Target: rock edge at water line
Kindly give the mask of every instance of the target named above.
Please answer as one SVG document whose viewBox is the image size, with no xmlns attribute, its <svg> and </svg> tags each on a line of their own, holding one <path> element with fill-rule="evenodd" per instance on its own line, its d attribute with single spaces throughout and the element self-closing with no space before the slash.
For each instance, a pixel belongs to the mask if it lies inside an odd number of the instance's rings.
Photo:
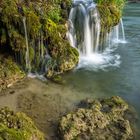
<svg viewBox="0 0 140 140">
<path fill-rule="evenodd" d="M 121 98 L 117 96 L 106 99 L 88 100 L 84 103 L 86 107 L 77 109 L 77 111 L 69 114 L 63 117 L 60 122 L 60 132 L 63 140 L 71 140 L 75 139 L 82 140 L 95 140 L 93 139 L 100 140 L 107 140 L 105 139 L 112 140 L 129 140 L 134 139 L 134 135 L 131 126 L 130 121 L 126 116 L 127 112 L 129 108 L 128 104 Z"/>
</svg>

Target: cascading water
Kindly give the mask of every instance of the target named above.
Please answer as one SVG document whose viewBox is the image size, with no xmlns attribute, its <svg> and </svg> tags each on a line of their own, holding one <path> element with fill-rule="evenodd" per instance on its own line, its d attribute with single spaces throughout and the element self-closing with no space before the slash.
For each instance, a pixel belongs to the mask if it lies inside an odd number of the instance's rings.
<svg viewBox="0 0 140 140">
<path fill-rule="evenodd" d="M 124 28 L 123 24 L 123 20 L 121 19 L 120 18 L 120 23 L 116 26 L 115 26 L 111 32 L 112 36 L 109 38 L 112 39 L 113 43 L 126 43 L 125 36 Z"/>
<path fill-rule="evenodd" d="M 69 27 L 68 38 L 70 42 L 71 46 L 75 47 L 79 50 L 80 56 L 80 60 L 78 68 L 85 67 L 89 67 L 92 65 L 91 69 L 92 68 L 96 68 L 96 69 L 100 68 L 104 68 L 110 66 L 115 66 L 120 64 L 120 56 L 118 55 L 114 55 L 112 54 L 113 46 L 116 46 L 117 43 L 125 43 L 125 37 L 122 19 L 121 18 L 120 23 L 111 30 L 110 33 L 106 33 L 106 35 L 101 35 L 100 32 L 101 32 L 100 17 L 98 10 L 95 3 L 91 0 L 74 0 L 73 2 L 73 6 L 70 12 L 69 17 Z"/>
<path fill-rule="evenodd" d="M 26 17 L 23 17 L 23 24 L 25 37 L 26 45 L 25 53 L 24 56 L 23 54 L 24 58 L 22 58 L 22 52 L 20 55 L 21 59 L 20 57 L 20 62 L 25 66 L 25 70 L 27 71 L 29 77 L 37 77 L 35 76 L 39 77 L 40 75 L 40 74 L 44 73 L 46 59 L 45 54 L 46 56 L 45 46 L 43 40 L 43 34 L 40 30 L 40 32 L 37 38 L 38 39 L 33 39 L 31 42 L 31 39 L 28 39 L 28 33 L 26 23 Z M 29 47 L 30 45 L 30 50 L 35 53 L 30 54 Z M 30 60 L 31 57 L 33 57 L 34 61 L 32 59 L 32 64 Z M 22 59 L 26 60 L 24 61 L 26 62 L 21 62 Z M 19 62 L 18 60 L 17 62 Z"/>
<path fill-rule="evenodd" d="M 89 0 L 90 1 L 81 1 L 75 0 L 74 2 L 74 6 L 71 10 L 69 17 L 69 21 L 70 27 L 68 37 L 70 41 L 70 44 L 74 47 L 82 47 L 81 49 L 79 48 L 80 49 L 80 53 L 85 56 L 88 56 L 94 52 L 98 52 L 99 48 L 97 47 L 99 47 L 100 27 L 100 19 L 97 8 L 96 9 L 96 4 Z M 80 23 L 83 29 L 81 29 L 78 23 Z M 78 25 L 79 27 L 77 27 Z M 81 39 L 78 39 L 79 38 Z"/>
<path fill-rule="evenodd" d="M 125 44 L 125 39 L 126 41 L 125 36 L 124 27 L 122 18 L 121 17 L 120 23 L 122 34 L 122 39 L 124 42 Z"/>
<path fill-rule="evenodd" d="M 26 45 L 26 50 L 25 57 L 26 65 L 26 69 L 29 73 L 31 69 L 31 68 L 29 56 L 29 50 L 28 37 L 27 32 L 26 21 L 26 17 L 23 17 L 23 22 L 25 35 Z"/>
</svg>

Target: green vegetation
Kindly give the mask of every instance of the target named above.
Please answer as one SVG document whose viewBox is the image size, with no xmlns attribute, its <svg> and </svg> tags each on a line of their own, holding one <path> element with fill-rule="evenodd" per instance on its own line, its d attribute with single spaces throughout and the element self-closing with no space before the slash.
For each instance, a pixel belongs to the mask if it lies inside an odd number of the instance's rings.
<svg viewBox="0 0 140 140">
<path fill-rule="evenodd" d="M 26 71 L 30 67 L 26 68 L 26 64 L 28 61 L 31 66 L 31 71 L 39 71 L 42 67 L 44 70 L 47 65 L 51 66 L 47 69 L 52 69 L 54 66 L 54 61 L 56 65 L 52 71 L 52 75 L 55 75 L 71 69 L 78 63 L 78 59 L 77 50 L 72 48 L 71 47 L 66 37 L 67 28 L 67 24 L 66 22 L 68 18 L 68 14 L 71 6 L 71 0 L 59 0 L 51 1 L 53 0 L 43 1 L 44 0 L 38 1 L 29 1 L 25 0 L 21 1 L 15 0 L 9 1 L 11 0 L 2 0 L 0 3 L 0 49 L 4 49 L 8 52 L 9 50 L 17 54 L 20 58 L 18 61 Z M 50 60 L 45 60 L 46 51 L 51 56 Z M 27 60 L 28 56 L 27 55 L 27 47 L 29 47 L 29 60 Z M 26 28 L 27 30 L 27 38 L 26 40 L 25 33 Z"/>
<path fill-rule="evenodd" d="M 111 29 L 119 23 L 122 15 L 122 10 L 125 4 L 125 0 L 96 0 L 98 8 L 100 14 L 101 22 L 101 35 L 104 39 L 104 37 L 108 31 L 109 33 Z"/>
<path fill-rule="evenodd" d="M 100 5 L 108 5 L 106 6 L 110 5 L 114 6 L 120 9 L 122 9 L 124 7 L 126 0 L 95 0 L 96 3 Z"/>
<path fill-rule="evenodd" d="M 0 55 L 0 92 L 3 88 L 4 89 L 10 86 L 14 83 L 20 79 L 24 77 L 24 74 L 19 68 L 16 64 L 16 63 L 13 62 L 12 58 L 6 55 Z"/>
<path fill-rule="evenodd" d="M 4 50 L 8 53 L 13 57 L 15 54 L 20 57 L 18 57 L 17 61 L 22 67 L 25 70 L 34 72 L 39 71 L 45 71 L 47 66 L 47 70 L 46 77 L 52 77 L 59 74 L 72 69 L 76 66 L 79 60 L 79 55 L 76 49 L 71 47 L 66 37 L 66 33 L 68 29 L 68 24 L 67 22 L 68 16 L 71 6 L 72 0 L 47 0 L 49 1 L 39 0 L 34 1 L 32 0 L 21 0 L 23 1 L 15 0 L 1 0 L 0 3 L 0 50 Z M 119 23 L 121 16 L 123 5 L 124 7 L 125 0 L 96 0 L 100 14 L 101 20 L 101 36 L 105 36 L 106 32 L 109 32 L 111 28 Z M 44 57 L 47 53 L 49 55 L 49 59 Z M 27 62 L 29 63 L 27 68 Z M 29 55 L 28 52 L 28 47 L 29 49 Z M 27 35 L 27 38 L 25 36 Z M 27 34 L 26 33 L 27 29 Z"/>
<path fill-rule="evenodd" d="M 19 113 L 15 113 L 7 108 L 3 108 L 1 109 L 0 110 L 0 140 L 36 140 L 44 140 L 44 138 L 43 134 L 39 131 L 35 125 L 32 120 L 23 113 L 17 112 Z"/>
</svg>

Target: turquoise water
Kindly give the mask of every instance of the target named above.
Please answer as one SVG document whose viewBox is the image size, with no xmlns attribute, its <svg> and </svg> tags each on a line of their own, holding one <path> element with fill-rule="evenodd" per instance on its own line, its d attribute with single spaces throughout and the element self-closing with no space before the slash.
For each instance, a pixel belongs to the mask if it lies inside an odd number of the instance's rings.
<svg viewBox="0 0 140 140">
<path fill-rule="evenodd" d="M 138 113 L 138 117 L 140 120 L 140 4 L 136 3 L 138 4 L 130 4 L 125 7 L 123 15 L 123 19 L 126 38 L 127 43 L 125 44 L 118 44 L 118 47 L 114 53 L 115 54 L 119 54 L 121 58 L 120 59 L 121 63 L 119 67 L 109 67 L 104 70 L 98 70 L 96 71 L 88 70 L 85 68 L 79 69 L 69 73 L 65 75 L 65 78 L 67 82 L 67 85 L 75 89 L 80 92 L 85 92 L 86 96 L 94 98 L 95 97 L 106 97 L 116 95 L 118 95 L 122 97 L 130 103 L 135 108 L 137 113 Z M 140 131 L 140 121 L 138 126 Z"/>
</svg>

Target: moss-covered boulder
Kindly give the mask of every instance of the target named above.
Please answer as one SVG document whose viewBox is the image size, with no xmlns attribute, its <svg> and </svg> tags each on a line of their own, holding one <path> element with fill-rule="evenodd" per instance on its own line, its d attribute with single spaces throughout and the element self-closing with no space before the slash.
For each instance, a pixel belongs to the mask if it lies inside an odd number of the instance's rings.
<svg viewBox="0 0 140 140">
<path fill-rule="evenodd" d="M 25 76 L 24 72 L 21 71 L 21 70 L 13 60 L 11 57 L 7 57 L 7 55 L 0 55 L 0 92 L 3 88 L 4 89 L 11 86 L 12 85 L 16 82 L 21 79 Z"/>
<path fill-rule="evenodd" d="M 63 25 L 57 24 L 50 19 L 47 21 L 46 28 L 47 32 L 48 30 L 48 51 L 50 55 L 50 59 L 48 61 L 46 66 L 47 68 L 47 72 L 46 76 L 49 77 L 56 76 L 54 75 L 60 74 L 64 72 L 68 71 L 74 68 L 78 62 L 79 60 L 79 54 L 76 48 L 71 47 L 66 37 L 67 28 L 66 25 Z"/>
<path fill-rule="evenodd" d="M 113 0 L 111 1 L 108 0 L 104 1 L 102 3 L 98 2 L 98 9 L 100 14 L 101 20 L 101 25 L 102 29 L 101 32 L 108 31 L 110 31 L 111 28 L 115 26 L 119 23 L 122 16 L 122 14 L 123 8 L 125 4 L 125 0 Z"/>
<path fill-rule="evenodd" d="M 64 73 L 64 72 L 72 70 L 78 63 L 79 61 L 79 55 L 78 51 L 74 48 L 72 48 L 68 43 L 67 46 L 62 46 L 62 49 L 60 49 L 61 46 L 55 48 L 54 46 L 51 50 L 50 48 L 50 50 L 53 56 L 48 60 L 47 66 L 47 70 L 46 77 L 48 77 L 48 78 L 56 76 L 56 75 Z M 58 45 L 57 43 L 56 45 Z"/>
<path fill-rule="evenodd" d="M 134 138 L 133 136 L 133 132 L 131 127 L 129 119 L 126 116 L 127 112 L 129 109 L 128 104 L 121 98 L 117 96 L 107 99 L 91 100 L 87 100 L 84 104 L 84 108 L 79 108 L 78 110 L 63 117 L 60 122 L 60 132 L 63 140 L 73 140 L 75 139 L 78 140 L 129 140 Z"/>
<path fill-rule="evenodd" d="M 5 107 L 5 108 L 0 109 L 0 140 L 44 140 L 44 138 L 43 134 L 39 131 L 35 125 L 32 120 L 23 113 L 17 112 L 19 113 L 14 113 L 14 112 Z"/>
<path fill-rule="evenodd" d="M 101 34 L 100 32 L 101 38 L 102 40 L 99 41 L 103 41 L 103 39 L 105 39 L 107 33 L 109 33 L 114 26 L 118 25 L 122 16 L 123 7 L 124 7 L 126 0 L 95 0 L 96 4 L 97 2 L 97 7 L 100 15 L 101 25 Z"/>
</svg>

